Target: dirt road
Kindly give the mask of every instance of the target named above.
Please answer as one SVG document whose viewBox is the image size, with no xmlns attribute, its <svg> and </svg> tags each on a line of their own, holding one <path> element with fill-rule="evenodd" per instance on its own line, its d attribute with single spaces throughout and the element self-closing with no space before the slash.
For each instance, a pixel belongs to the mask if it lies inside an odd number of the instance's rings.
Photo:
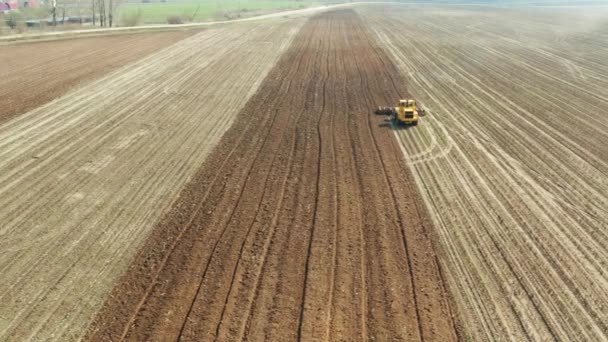
<svg viewBox="0 0 608 342">
<path fill-rule="evenodd" d="M 375 106 L 406 95 L 397 71 L 378 47 L 353 11 L 343 10 L 315 16 L 304 27 L 220 143 L 156 229 L 110 297 L 90 330 L 91 340 L 252 340 L 256 341 L 323 340 L 425 340 L 448 341 L 456 339 L 455 327 L 429 235 L 429 224 L 394 136 L 382 118 L 371 114 Z"/>
<path fill-rule="evenodd" d="M 417 8 L 394 6 L 383 10 L 371 6 L 362 12 L 405 77 L 408 87 L 430 110 L 416 130 L 403 130 L 398 132 L 407 159 L 439 233 L 446 253 L 441 259 L 447 282 L 451 286 L 466 337 L 474 341 L 503 339 L 544 341 L 553 340 L 599 341 L 608 339 L 608 130 L 608 34 L 605 8 L 553 8 L 431 7 Z M 404 19 L 415 10 L 416 21 Z"/>
<path fill-rule="evenodd" d="M 194 33 L 194 31 L 181 31 L 147 34 L 137 34 L 67 40 L 3 46 L 0 50 L 0 82 L 0 123 L 38 107 L 66 93 L 75 87 L 92 81 L 112 71 L 164 48 Z"/>
<path fill-rule="evenodd" d="M 196 171 L 209 152 L 285 49 L 301 25 L 301 20 L 277 20 L 263 23 L 240 24 L 208 29 L 73 91 L 52 102 L 14 118 L 0 125 L 0 258 L 0 340 L 72 340 L 80 338 L 91 319 L 154 225 L 177 197 L 181 188 Z"/>
</svg>

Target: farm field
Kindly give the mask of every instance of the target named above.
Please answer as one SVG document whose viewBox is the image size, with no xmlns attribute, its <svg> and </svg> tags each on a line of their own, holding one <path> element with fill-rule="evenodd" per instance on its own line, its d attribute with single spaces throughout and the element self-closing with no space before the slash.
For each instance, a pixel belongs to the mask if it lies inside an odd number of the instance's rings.
<svg viewBox="0 0 608 342">
<path fill-rule="evenodd" d="M 401 14 L 414 8 L 388 7 L 384 12 L 370 6 L 360 11 L 405 77 L 407 89 L 426 105 L 430 113 L 416 129 L 397 131 L 406 158 L 433 219 L 442 246 L 441 265 L 452 293 L 465 335 L 470 340 L 493 340 L 500 335 L 515 340 L 572 340 L 601 341 L 608 337 L 608 140 L 608 8 L 542 8 L 516 7 L 512 9 L 427 7 L 416 9 L 416 21 L 405 20 Z"/>
<path fill-rule="evenodd" d="M 608 74 L 608 7 L 356 4 L 351 7 L 208 26 L 202 31 L 132 34 L 2 46 L 0 71 L 0 340 L 164 341 L 168 340 L 339 341 L 495 341 L 608 340 Z M 417 126 L 397 128 L 387 117 L 374 114 L 376 107 L 414 97 L 428 110 Z"/>
<path fill-rule="evenodd" d="M 88 323 L 157 220 L 179 194 L 181 188 L 193 174 L 273 65 L 299 28 L 300 20 L 276 20 L 258 24 L 252 23 L 210 28 L 71 91 L 57 99 L 0 125 L 0 250 L 0 340 L 53 339 L 65 341 L 82 337 Z"/>
<path fill-rule="evenodd" d="M 122 35 L 27 44 L 7 45 L 0 48 L 0 83 L 0 123 L 38 107 L 64 94 L 80 84 L 87 83 L 120 67 L 166 47 L 179 40 L 193 34 L 193 31 L 181 31 L 177 32 L 169 32 L 129 35 Z"/>
<path fill-rule="evenodd" d="M 153 2 L 144 3 L 131 1 L 123 3 L 119 8 L 118 17 L 128 17 L 140 12 L 142 23 L 167 23 L 167 17 L 176 16 L 190 19 L 190 21 L 225 20 L 229 18 L 247 17 L 257 13 L 268 12 L 290 9 L 299 9 L 309 7 L 325 5 L 328 1 L 268 0 L 264 1 L 256 0 L 230 0 L 226 1 L 192 0 L 170 0 L 167 2 Z"/>
<path fill-rule="evenodd" d="M 92 327 L 90 340 L 265 340 L 274 341 L 303 340 L 456 340 L 456 333 L 444 287 L 428 235 L 427 218 L 413 189 L 413 185 L 392 132 L 373 112 L 375 104 L 406 94 L 395 68 L 376 45 L 359 17 L 351 10 L 326 12 L 309 20 L 230 129 L 208 159 L 148 241 L 112 294 Z"/>
</svg>

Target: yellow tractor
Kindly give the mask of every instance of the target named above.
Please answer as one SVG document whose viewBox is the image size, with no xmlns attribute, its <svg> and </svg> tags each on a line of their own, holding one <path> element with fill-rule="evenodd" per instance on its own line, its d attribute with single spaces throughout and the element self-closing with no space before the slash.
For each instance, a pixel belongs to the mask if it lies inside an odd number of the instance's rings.
<svg viewBox="0 0 608 342">
<path fill-rule="evenodd" d="M 392 120 L 395 125 L 417 125 L 420 116 L 424 116 L 424 110 L 418 107 L 414 99 L 409 99 L 405 100 L 400 100 L 398 107 L 391 107 L 381 106 L 376 110 L 376 114 L 390 115 Z"/>
</svg>

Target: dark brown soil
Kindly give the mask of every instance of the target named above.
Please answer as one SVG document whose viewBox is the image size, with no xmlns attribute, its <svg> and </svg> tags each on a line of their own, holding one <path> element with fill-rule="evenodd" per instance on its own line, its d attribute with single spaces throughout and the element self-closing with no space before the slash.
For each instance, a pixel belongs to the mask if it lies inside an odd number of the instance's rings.
<svg viewBox="0 0 608 342">
<path fill-rule="evenodd" d="M 390 126 L 372 111 L 379 104 L 391 103 L 408 94 L 396 69 L 377 46 L 356 14 L 349 10 L 328 12 L 311 18 L 262 85 L 170 211 L 153 232 L 91 326 L 88 339 L 98 341 L 139 340 L 222 340 L 226 341 L 355 340 L 422 340 L 451 341 L 457 339 L 454 322 L 433 249 L 429 222 Z"/>
</svg>

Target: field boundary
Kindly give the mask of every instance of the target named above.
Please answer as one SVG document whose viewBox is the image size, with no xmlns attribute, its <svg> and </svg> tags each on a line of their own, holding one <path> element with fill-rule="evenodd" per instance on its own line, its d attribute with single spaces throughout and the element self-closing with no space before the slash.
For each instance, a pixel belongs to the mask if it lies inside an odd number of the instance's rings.
<svg viewBox="0 0 608 342">
<path fill-rule="evenodd" d="M 313 14 L 322 11 L 361 4 L 367 2 L 354 2 L 324 6 L 319 6 L 302 9 L 281 11 L 246 18 L 231 20 L 213 21 L 197 23 L 179 24 L 175 25 L 167 24 L 150 25 L 131 27 L 122 27 L 91 29 L 56 32 L 47 32 L 38 34 L 26 35 L 13 35 L 0 37 L 0 46 L 41 41 L 48 41 L 70 39 L 85 38 L 118 34 L 126 34 L 145 33 L 155 31 L 159 32 L 181 30 L 200 29 L 211 26 L 234 23 L 260 20 L 278 18 L 290 15 Z"/>
</svg>

